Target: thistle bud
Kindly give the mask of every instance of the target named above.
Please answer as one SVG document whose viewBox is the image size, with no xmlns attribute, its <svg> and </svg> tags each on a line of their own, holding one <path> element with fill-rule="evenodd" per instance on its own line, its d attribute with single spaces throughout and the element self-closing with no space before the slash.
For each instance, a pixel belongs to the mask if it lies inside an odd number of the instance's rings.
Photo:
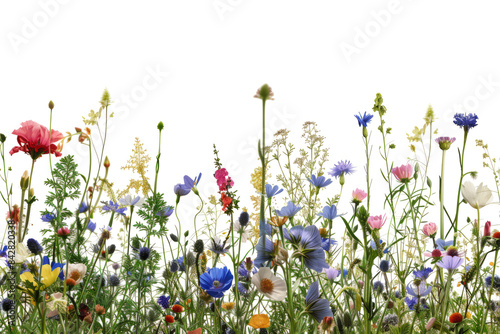
<svg viewBox="0 0 500 334">
<path fill-rule="evenodd" d="M 49 100 L 48 106 L 51 111 L 54 107 L 54 104 L 52 100 L 50 102 Z"/>
<path fill-rule="evenodd" d="M 199 254 L 203 253 L 204 249 L 204 244 L 203 240 L 197 240 L 194 245 L 193 249 L 195 252 L 195 253 Z"/>
<path fill-rule="evenodd" d="M 157 128 L 160 132 L 161 131 L 164 129 L 164 125 L 162 121 L 160 121 L 157 126 Z"/>
<path fill-rule="evenodd" d="M 20 185 L 20 186 L 22 190 L 26 190 L 28 188 L 29 184 L 29 175 L 27 170 L 26 169 L 21 178 Z"/>
</svg>

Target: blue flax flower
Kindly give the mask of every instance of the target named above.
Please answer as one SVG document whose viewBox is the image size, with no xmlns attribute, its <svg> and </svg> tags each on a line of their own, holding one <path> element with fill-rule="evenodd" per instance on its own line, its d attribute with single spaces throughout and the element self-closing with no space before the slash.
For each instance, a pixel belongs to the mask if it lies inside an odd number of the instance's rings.
<svg viewBox="0 0 500 334">
<path fill-rule="evenodd" d="M 83 200 L 80 206 L 79 211 L 81 213 L 82 213 L 86 212 L 88 209 L 89 208 L 87 203 L 84 201 Z"/>
<path fill-rule="evenodd" d="M 345 277 L 347 277 L 348 273 L 349 275 L 349 270 L 345 268 L 344 268 L 342 272 L 342 276 Z"/>
<path fill-rule="evenodd" d="M 87 226 L 87 230 L 88 229 L 92 232 L 94 232 L 97 226 L 97 224 L 93 222 L 90 219 L 89 222 Z"/>
<path fill-rule="evenodd" d="M 322 247 L 322 240 L 318 228 L 313 225 L 305 227 L 298 225 L 289 230 L 284 228 L 284 237 L 291 242 L 296 251 L 294 256 L 302 259 L 307 268 L 321 273 L 323 269 L 329 268 L 329 265 L 325 261 L 325 253 Z"/>
<path fill-rule="evenodd" d="M 126 207 L 122 208 L 119 208 L 119 206 L 118 202 L 114 202 L 110 200 L 109 202 L 101 202 L 105 205 L 102 207 L 102 211 L 109 212 L 114 212 L 123 216 L 125 216 L 125 213 L 124 213 L 127 209 Z"/>
<path fill-rule="evenodd" d="M 266 195 L 268 198 L 272 198 L 272 197 L 277 195 L 284 191 L 282 190 L 284 189 L 280 189 L 278 185 L 275 185 L 273 186 L 269 184 L 266 184 L 265 187 Z"/>
<path fill-rule="evenodd" d="M 165 208 L 156 213 L 156 216 L 165 217 L 170 217 L 172 214 L 174 210 L 174 207 L 170 206 L 166 206 Z"/>
<path fill-rule="evenodd" d="M 297 212 L 301 210 L 301 207 L 297 206 L 294 205 L 292 201 L 289 201 L 286 206 L 281 208 L 281 210 L 275 210 L 275 212 L 278 216 L 283 217 L 287 217 L 292 218 Z"/>
<path fill-rule="evenodd" d="M 363 115 L 359 112 L 357 113 L 360 115 L 354 115 L 357 119 L 358 120 L 358 124 L 360 127 L 362 126 L 366 128 L 373 117 L 373 115 L 371 114 L 367 114 L 366 110 Z"/>
<path fill-rule="evenodd" d="M 330 205 L 332 206 L 326 206 L 324 207 L 322 212 L 321 212 L 316 215 L 323 217 L 328 220 L 332 220 L 339 216 L 341 216 L 337 214 L 337 207 L 334 205 Z"/>
<path fill-rule="evenodd" d="M 431 268 L 424 268 L 418 271 L 413 271 L 413 274 L 414 276 L 423 280 L 426 280 L 433 271 L 433 269 Z"/>
<path fill-rule="evenodd" d="M 337 178 L 343 175 L 350 174 L 354 172 L 354 167 L 350 161 L 346 160 L 344 161 L 340 161 L 335 165 L 334 166 L 328 174 L 334 177 Z"/>
<path fill-rule="evenodd" d="M 41 220 L 45 222 L 50 222 L 54 220 L 55 220 L 56 217 L 55 214 L 51 213 L 47 213 L 44 215 L 42 215 Z"/>
<path fill-rule="evenodd" d="M 309 314 L 320 324 L 324 317 L 333 317 L 332 309 L 331 311 L 329 303 L 327 299 L 320 298 L 319 289 L 319 285 L 317 281 L 314 281 L 311 285 L 307 293 L 305 301 L 305 312 Z"/>
<path fill-rule="evenodd" d="M 226 291 L 232 286 L 233 276 L 230 270 L 226 267 L 223 268 L 213 268 L 209 269 L 204 273 L 200 277 L 200 284 L 201 288 L 205 290 L 211 296 L 215 298 L 219 298 L 223 297 L 225 291 Z"/>
<path fill-rule="evenodd" d="M 174 186 L 174 192 L 178 197 L 183 196 L 184 196 L 190 193 L 191 189 L 192 188 L 188 188 L 183 184 L 178 184 Z"/>
<path fill-rule="evenodd" d="M 184 177 L 184 184 L 186 188 L 191 189 L 197 185 L 198 185 L 201 179 L 202 174 L 200 172 L 198 176 L 193 179 L 190 177 L 186 175 Z"/>
<path fill-rule="evenodd" d="M 256 246 L 255 249 L 257 252 L 257 256 L 255 259 L 254 263 L 255 267 L 259 268 L 265 265 L 267 262 L 272 261 L 276 254 L 275 249 L 275 244 L 264 235 L 260 237 L 259 241 Z"/>
<path fill-rule="evenodd" d="M 445 251 L 448 247 L 453 245 L 453 240 L 447 241 L 441 240 L 443 239 L 438 238 L 436 241 L 437 248 L 441 251 Z"/>
<path fill-rule="evenodd" d="M 475 127 L 477 124 L 478 117 L 476 114 L 468 113 L 470 114 L 462 113 L 458 113 L 454 115 L 454 119 L 453 123 L 457 125 L 467 131 L 471 128 Z"/>
<path fill-rule="evenodd" d="M 313 174 L 310 179 L 307 180 L 313 185 L 318 188 L 322 188 L 327 186 L 331 184 L 332 183 L 331 179 L 326 179 L 326 177 L 325 176 L 321 176 L 317 177 Z"/>
<path fill-rule="evenodd" d="M 442 257 L 441 261 L 440 261 L 435 264 L 442 268 L 451 271 L 457 269 L 464 261 L 464 259 L 457 256 L 448 256 L 448 255 Z"/>
</svg>

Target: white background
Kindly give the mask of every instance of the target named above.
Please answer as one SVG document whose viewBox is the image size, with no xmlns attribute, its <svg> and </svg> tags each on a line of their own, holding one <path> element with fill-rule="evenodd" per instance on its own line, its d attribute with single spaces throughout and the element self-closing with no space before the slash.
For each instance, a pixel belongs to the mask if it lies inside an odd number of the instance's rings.
<svg viewBox="0 0 500 334">
<path fill-rule="evenodd" d="M 458 137 L 449 153 L 446 191 L 450 207 L 454 208 L 458 175 L 457 143 L 461 144 L 463 131 L 451 123 L 454 112 L 473 112 L 479 115 L 479 126 L 471 131 L 467 154 L 466 170 L 477 169 L 480 180 L 495 188 L 490 172 L 481 167 L 482 152 L 475 148 L 474 138 L 484 138 L 495 156 L 500 156 L 498 136 L 498 113 L 500 105 L 500 80 L 498 34 L 500 30 L 498 1 L 252 1 L 238 0 L 172 1 L 4 1 L 0 4 L 1 54 L 0 70 L 1 114 L 0 132 L 8 135 L 24 121 L 30 119 L 48 126 L 50 99 L 55 103 L 53 128 L 63 132 L 72 131 L 75 126 L 83 127 L 82 116 L 96 108 L 104 87 L 110 91 L 115 112 L 106 153 L 111 161 L 110 179 L 122 185 L 131 175 L 119 170 L 128 159 L 135 137 L 140 137 L 154 160 L 157 150 L 156 124 L 162 120 L 165 124 L 159 186 L 171 204 L 174 200 L 173 187 L 186 174 L 193 176 L 204 173 L 200 189 L 204 197 L 215 193 L 212 144 L 217 144 L 222 162 L 228 169 L 242 198 L 242 206 L 250 206 L 250 173 L 258 164 L 256 146 L 261 133 L 261 104 L 253 96 L 260 85 L 268 83 L 275 93 L 275 100 L 268 103 L 268 144 L 275 130 L 287 127 L 298 141 L 303 121 L 316 121 L 331 149 L 328 169 L 339 160 L 350 159 L 359 172 L 347 178 L 346 194 L 355 187 L 366 188 L 363 170 L 364 150 L 354 113 L 371 110 L 376 92 L 382 93 L 387 111 L 387 125 L 393 128 L 391 139 L 398 147 L 390 154 L 396 165 L 404 164 L 410 155 L 406 138 L 415 125 L 422 126 L 427 105 L 431 104 L 436 112 L 439 134 Z M 20 153 L 7 158 L 13 170 L 8 176 L 17 187 L 22 172 L 30 167 L 30 158 Z M 42 181 L 47 177 L 48 159 L 44 157 L 37 161 L 33 184 L 39 198 L 45 191 Z M 372 175 L 378 178 L 380 134 L 375 130 L 379 120 L 377 115 L 372 126 L 373 161 Z M 74 140 L 65 146 L 64 153 L 74 154 L 83 167 L 87 162 L 86 151 Z M 441 154 L 434 144 L 432 179 L 437 190 Z M 490 206 L 484 217 L 498 224 L 497 206 Z M 349 196 L 344 196 L 340 211 L 348 211 Z M 328 189 L 328 197 L 339 191 L 336 184 Z M 14 136 L 8 136 L 8 149 L 16 144 Z M 19 204 L 20 191 L 14 187 L 15 202 Z M 472 209 L 463 207 L 461 211 L 474 216 Z M 429 220 L 438 222 L 439 216 L 435 213 Z M 150 177 L 153 178 L 154 164 L 150 163 Z M 181 203 L 198 202 L 192 197 Z M 374 199 L 382 212 L 382 201 Z M 380 194 L 385 187 L 372 189 Z M 38 203 L 34 212 L 44 209 Z"/>
</svg>

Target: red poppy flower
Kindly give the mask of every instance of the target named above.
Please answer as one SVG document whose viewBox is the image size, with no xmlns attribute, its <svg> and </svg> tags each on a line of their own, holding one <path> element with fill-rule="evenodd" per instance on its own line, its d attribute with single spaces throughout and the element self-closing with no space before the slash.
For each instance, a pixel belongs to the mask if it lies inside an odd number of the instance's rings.
<svg viewBox="0 0 500 334">
<path fill-rule="evenodd" d="M 21 128 L 14 130 L 12 134 L 17 135 L 18 146 L 13 147 L 10 152 L 11 155 L 20 151 L 30 155 L 34 161 L 43 154 L 48 154 L 50 149 L 50 153 L 54 154 L 57 158 L 63 154 L 58 150 L 56 143 L 63 138 L 63 134 L 58 131 L 54 130 L 49 131 L 46 127 L 39 124 L 33 121 L 28 121 L 21 123 Z"/>
</svg>

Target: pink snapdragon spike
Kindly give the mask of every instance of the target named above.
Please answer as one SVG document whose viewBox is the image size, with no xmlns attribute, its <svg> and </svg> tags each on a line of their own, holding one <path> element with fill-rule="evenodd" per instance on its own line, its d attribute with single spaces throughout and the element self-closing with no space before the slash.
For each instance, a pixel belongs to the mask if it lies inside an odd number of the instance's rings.
<svg viewBox="0 0 500 334">
<path fill-rule="evenodd" d="M 367 221 L 371 228 L 374 229 L 381 229 L 382 227 L 385 223 L 387 219 L 386 215 L 384 213 L 383 217 L 382 215 L 376 216 L 370 216 Z"/>
<path fill-rule="evenodd" d="M 58 151 L 55 143 L 63 138 L 63 134 L 58 131 L 54 130 L 49 131 L 46 127 L 30 120 L 21 123 L 21 128 L 13 131 L 12 134 L 17 135 L 18 146 L 13 147 L 10 152 L 11 155 L 20 151 L 30 155 L 34 161 L 43 154 L 48 154 L 50 146 L 50 153 L 51 153 L 58 157 L 62 155 L 62 153 Z"/>
<path fill-rule="evenodd" d="M 399 167 L 394 167 L 391 172 L 398 181 L 404 183 L 409 182 L 409 181 L 413 176 L 413 167 L 410 163 L 406 165 L 402 165 Z"/>
<path fill-rule="evenodd" d="M 431 237 L 436 234 L 437 229 L 437 225 L 434 223 L 430 222 L 430 223 L 425 224 L 422 229 L 423 233 L 427 236 Z"/>
<path fill-rule="evenodd" d="M 355 203 L 360 203 L 367 197 L 367 193 L 364 191 L 360 189 L 356 188 L 352 193 L 353 201 Z"/>
<path fill-rule="evenodd" d="M 491 221 L 487 221 L 485 224 L 484 229 L 484 236 L 491 236 Z"/>
</svg>

